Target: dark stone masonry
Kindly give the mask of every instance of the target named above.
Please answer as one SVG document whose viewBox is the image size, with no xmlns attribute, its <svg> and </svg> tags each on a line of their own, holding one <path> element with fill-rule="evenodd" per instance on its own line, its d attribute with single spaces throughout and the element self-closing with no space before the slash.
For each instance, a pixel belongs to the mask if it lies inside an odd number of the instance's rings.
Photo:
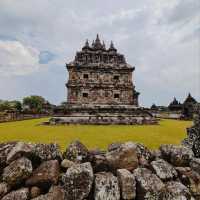
<svg viewBox="0 0 200 200">
<path fill-rule="evenodd" d="M 122 144 L 111 144 L 116 147 L 106 151 L 92 150 L 88 150 L 84 145 L 75 140 L 66 150 L 64 154 L 60 152 L 59 148 L 49 151 L 51 144 L 40 145 L 40 150 L 36 144 L 27 144 L 20 142 L 0 144 L 1 171 L 0 174 L 0 200 L 7 200 L 94 200 L 118 200 L 122 199 L 137 200 L 187 200 L 200 199 L 200 158 L 195 157 L 193 151 L 187 147 L 171 145 L 161 145 L 160 150 L 152 151 L 140 144 L 132 142 L 120 143 Z M 13 161 L 8 161 L 11 153 L 13 157 Z M 40 157 L 38 150 L 45 156 Z M 30 150 L 28 151 L 21 147 L 25 147 Z M 60 156 L 53 156 L 58 154 L 58 151 Z"/>
<path fill-rule="evenodd" d="M 34 144 L 19 142 L 0 143 L 0 199 L 3 200 L 98 200 L 200 200 L 200 157 L 199 152 L 200 146 L 195 144 L 199 144 L 200 116 L 200 106 L 197 105 L 194 126 L 188 130 L 197 137 L 193 137 L 194 141 L 189 143 L 194 145 L 181 146 L 166 144 L 162 144 L 158 150 L 150 150 L 141 144 L 132 142 L 118 143 L 114 143 L 109 145 L 106 151 L 96 150 L 89 150 L 85 145 L 78 141 L 72 142 L 66 149 L 64 153 L 61 152 L 58 145 L 54 144 Z"/>
<path fill-rule="evenodd" d="M 59 113 L 58 117 L 53 118 L 50 122 L 51 124 L 66 123 L 93 124 L 151 124 L 156 122 L 150 113 L 139 107 L 138 97 L 140 93 L 135 90 L 135 86 L 133 83 L 133 73 L 135 68 L 127 63 L 124 55 L 120 54 L 114 46 L 113 42 L 111 42 L 110 47 L 107 49 L 104 42 L 101 42 L 98 35 L 90 47 L 88 40 L 86 42 L 82 50 L 77 52 L 74 60 L 66 65 L 69 75 L 68 81 L 66 85 L 67 89 L 67 103 L 63 114 Z"/>
<path fill-rule="evenodd" d="M 194 151 L 196 157 L 200 157 L 200 104 L 196 104 L 194 107 L 194 121 L 193 126 L 187 129 L 187 133 L 188 137 L 187 138 L 183 140 L 183 145 L 184 145 L 190 148 Z"/>
<path fill-rule="evenodd" d="M 114 104 L 129 105 L 133 105 L 138 106 L 138 97 L 139 93 L 135 91 L 135 87 L 132 81 L 132 74 L 135 68 L 126 63 L 124 55 L 118 53 L 116 48 L 114 46 L 113 42 L 111 42 L 109 49 L 106 49 L 105 44 L 101 42 L 98 35 L 95 41 L 90 47 L 87 39 L 85 46 L 82 49 L 82 51 L 77 52 L 74 61 L 67 64 L 67 68 L 69 73 L 69 79 L 66 85 L 68 89 L 68 103 L 77 105 L 82 104 L 91 104 L 95 105 L 102 104 L 106 104 L 110 105 Z"/>
</svg>

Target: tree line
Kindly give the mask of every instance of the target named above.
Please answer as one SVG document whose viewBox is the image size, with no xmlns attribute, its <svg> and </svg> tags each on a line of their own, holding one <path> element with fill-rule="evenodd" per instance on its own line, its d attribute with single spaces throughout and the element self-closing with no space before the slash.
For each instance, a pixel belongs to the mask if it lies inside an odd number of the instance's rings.
<svg viewBox="0 0 200 200">
<path fill-rule="evenodd" d="M 51 112 L 52 108 L 53 110 L 53 105 L 49 103 L 46 99 L 41 96 L 33 95 L 25 97 L 24 97 L 22 101 L 14 100 L 15 101 L 11 101 L 5 100 L 7 101 L 1 100 L 0 101 L 0 112 L 11 112 L 28 113 L 35 114 L 42 113 L 46 113 Z"/>
</svg>

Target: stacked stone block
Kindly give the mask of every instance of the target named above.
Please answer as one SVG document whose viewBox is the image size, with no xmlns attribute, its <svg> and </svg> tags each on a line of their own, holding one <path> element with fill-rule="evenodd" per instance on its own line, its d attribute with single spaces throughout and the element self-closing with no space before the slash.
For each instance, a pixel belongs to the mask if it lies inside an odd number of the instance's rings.
<svg viewBox="0 0 200 200">
<path fill-rule="evenodd" d="M 8 143 L 4 143 L 0 144 L 0 165 L 1 169 L 0 174 L 0 199 L 3 200 L 96 200 L 173 200 L 183 199 L 188 200 L 200 199 L 200 159 L 196 158 L 192 150 L 184 146 L 166 145 L 161 145 L 157 151 L 152 151 L 141 144 L 132 142 L 120 143 L 114 143 L 108 146 L 108 151 L 94 150 L 88 150 L 83 144 L 78 141 L 73 141 L 63 154 L 57 145 L 53 144 L 28 144 L 20 142 Z"/>
</svg>

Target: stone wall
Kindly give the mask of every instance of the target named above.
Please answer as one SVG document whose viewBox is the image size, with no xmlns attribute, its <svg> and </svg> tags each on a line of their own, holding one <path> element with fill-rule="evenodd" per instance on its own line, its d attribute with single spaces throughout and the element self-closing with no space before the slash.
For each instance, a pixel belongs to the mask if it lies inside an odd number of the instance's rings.
<svg viewBox="0 0 200 200">
<path fill-rule="evenodd" d="M 186 146 L 190 148 L 194 151 L 195 156 L 200 157 L 200 105 L 199 103 L 194 106 L 194 121 L 193 126 L 187 129 L 187 136 L 188 134 L 187 138 L 184 139 L 182 143 Z"/>
<path fill-rule="evenodd" d="M 74 67 L 73 69 L 69 69 L 69 79 L 67 84 L 68 90 L 68 102 L 78 104 L 84 103 L 97 104 L 133 104 L 134 98 L 133 99 L 134 93 L 134 87 L 132 81 L 132 71 L 127 69 L 121 72 L 121 71 L 114 69 L 115 70 L 107 69 L 93 69 L 78 68 L 78 69 Z M 89 96 L 84 96 L 85 93 Z"/>
<path fill-rule="evenodd" d="M 13 113 L 7 113 L 5 114 L 0 116 L 0 123 L 8 122 L 17 121 L 32 119 L 36 119 L 41 118 L 48 117 L 51 115 L 43 114 L 29 114 Z"/>
<path fill-rule="evenodd" d="M 177 120 L 181 119 L 182 114 L 181 112 L 173 111 L 161 111 L 149 110 L 154 117 L 164 119 L 179 119 Z"/>
<path fill-rule="evenodd" d="M 192 150 L 184 146 L 166 145 L 161 145 L 159 149 L 152 151 L 141 144 L 132 142 L 120 143 L 114 143 L 108 146 L 107 151 L 96 150 L 88 150 L 83 144 L 78 141 L 74 141 L 69 145 L 64 153 L 62 154 L 57 144 L 33 144 L 20 142 L 0 143 L 0 200 L 27 200 L 31 199 L 36 200 L 110 200 L 130 199 L 143 200 L 179 200 L 200 199 L 200 158 L 196 158 Z"/>
</svg>

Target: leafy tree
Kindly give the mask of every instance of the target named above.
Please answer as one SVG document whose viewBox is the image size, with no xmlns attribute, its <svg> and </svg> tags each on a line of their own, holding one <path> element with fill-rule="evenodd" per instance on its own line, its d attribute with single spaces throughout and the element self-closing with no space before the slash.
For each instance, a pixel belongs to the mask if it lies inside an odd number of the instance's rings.
<svg viewBox="0 0 200 200">
<path fill-rule="evenodd" d="M 20 101 L 15 101 L 17 100 L 13 101 L 6 101 L 0 100 L 0 111 L 12 111 L 10 110 L 15 111 L 21 112 L 22 108 L 22 105 Z"/>
<path fill-rule="evenodd" d="M 34 113 L 40 113 L 42 111 L 43 105 L 44 105 L 46 101 L 43 97 L 34 95 L 26 97 L 23 100 L 23 106 L 25 110 L 29 110 Z"/>
<path fill-rule="evenodd" d="M 9 101 L 1 101 L 0 104 L 0 111 L 12 110 L 11 109 L 11 105 L 10 107 Z"/>
<path fill-rule="evenodd" d="M 20 112 L 22 111 L 22 103 L 19 101 L 13 101 L 11 102 L 14 110 Z"/>
</svg>

